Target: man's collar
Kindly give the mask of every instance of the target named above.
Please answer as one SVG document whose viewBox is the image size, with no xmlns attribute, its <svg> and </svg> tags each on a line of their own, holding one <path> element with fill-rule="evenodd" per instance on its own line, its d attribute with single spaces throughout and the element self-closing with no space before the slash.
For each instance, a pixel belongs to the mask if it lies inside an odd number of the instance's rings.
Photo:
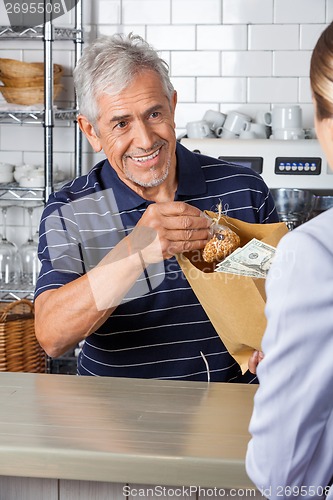
<svg viewBox="0 0 333 500">
<path fill-rule="evenodd" d="M 176 192 L 175 199 L 181 199 L 201 194 L 205 192 L 206 188 L 205 180 L 200 163 L 196 155 L 189 151 L 184 146 L 177 142 L 176 150 L 177 162 L 177 166 L 178 186 Z M 102 168 L 102 176 L 104 187 L 113 189 L 119 211 L 121 212 L 144 207 L 151 202 L 146 200 L 139 195 L 125 184 L 118 176 L 107 159 Z"/>
<path fill-rule="evenodd" d="M 188 197 L 205 193 L 206 189 L 206 184 L 204 175 L 197 155 L 190 151 L 177 141 L 177 147 L 176 151 L 177 157 L 177 165 L 178 185 L 176 193 L 176 197 Z"/>
</svg>

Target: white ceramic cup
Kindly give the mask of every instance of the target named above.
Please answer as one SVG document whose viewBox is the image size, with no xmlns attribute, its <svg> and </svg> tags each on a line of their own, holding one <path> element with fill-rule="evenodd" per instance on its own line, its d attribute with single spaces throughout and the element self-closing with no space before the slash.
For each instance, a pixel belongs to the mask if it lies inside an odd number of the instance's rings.
<svg viewBox="0 0 333 500">
<path fill-rule="evenodd" d="M 308 139 L 317 139 L 316 131 L 315 128 L 308 128 L 304 130 L 305 138 Z"/>
<path fill-rule="evenodd" d="M 254 132 L 250 130 L 244 130 L 246 131 L 242 131 L 239 136 L 239 139 L 246 140 L 256 139 L 258 138 Z"/>
<path fill-rule="evenodd" d="M 14 165 L 6 163 L 0 163 L 0 183 L 9 183 L 13 182 L 14 179 L 13 174 Z"/>
<path fill-rule="evenodd" d="M 268 120 L 264 124 L 271 126 L 275 137 L 275 129 L 298 129 L 302 128 L 302 108 L 298 105 L 291 105 L 289 106 L 278 106 L 274 107 L 272 111 L 267 113 Z"/>
<path fill-rule="evenodd" d="M 251 117 L 237 111 L 230 111 L 227 116 L 223 126 L 223 131 L 227 131 L 232 133 L 238 135 L 243 131 L 248 130 L 251 122 Z"/>
<path fill-rule="evenodd" d="M 214 134 L 210 128 L 208 122 L 203 120 L 198 120 L 200 121 L 196 121 L 188 122 L 186 125 L 186 129 L 188 138 L 199 138 L 214 137 Z"/>
<path fill-rule="evenodd" d="M 13 176 L 14 175 L 10 172 L 1 172 L 0 170 L 0 183 L 4 183 L 9 184 L 7 183 L 12 183 L 14 179 Z"/>
<path fill-rule="evenodd" d="M 0 170 L 0 183 L 7 183 L 5 184 L 12 183 L 14 180 L 13 173 L 11 172 L 4 172 Z"/>
<path fill-rule="evenodd" d="M 24 165 L 19 165 L 15 167 L 14 173 L 13 173 L 15 181 L 18 182 L 22 176 L 24 176 L 28 175 L 33 168 L 33 166 L 29 164 L 22 164 Z"/>
<path fill-rule="evenodd" d="M 255 122 L 259 124 L 263 124 L 267 126 L 270 126 L 271 124 L 271 112 L 269 111 L 260 110 L 256 113 Z"/>
<path fill-rule="evenodd" d="M 224 129 L 221 127 L 218 131 L 218 137 L 222 139 L 239 139 L 240 136 L 234 133 L 235 132 L 231 132 L 228 130 Z"/>
<path fill-rule="evenodd" d="M 267 139 L 268 135 L 267 131 L 267 127 L 265 124 L 261 123 L 255 123 L 253 122 L 250 124 L 249 131 L 255 134 L 255 138 L 260 139 Z"/>
<path fill-rule="evenodd" d="M 22 176 L 19 181 L 19 183 L 20 187 L 43 187 L 44 185 L 44 176 L 31 174 L 30 176 Z"/>
<path fill-rule="evenodd" d="M 294 140 L 303 139 L 305 138 L 305 134 L 303 129 L 301 128 L 291 128 L 287 129 L 275 129 L 273 135 L 275 140 Z"/>
<path fill-rule="evenodd" d="M 224 122 L 225 122 L 226 116 L 225 114 L 218 111 L 212 110 L 207 110 L 203 116 L 203 120 L 207 122 L 209 125 L 211 130 L 215 132 L 218 129 L 223 126 Z"/>
<path fill-rule="evenodd" d="M 13 172 L 14 168 L 14 165 L 12 164 L 1 162 L 0 163 L 0 171 L 4 172 L 9 173 Z"/>
</svg>

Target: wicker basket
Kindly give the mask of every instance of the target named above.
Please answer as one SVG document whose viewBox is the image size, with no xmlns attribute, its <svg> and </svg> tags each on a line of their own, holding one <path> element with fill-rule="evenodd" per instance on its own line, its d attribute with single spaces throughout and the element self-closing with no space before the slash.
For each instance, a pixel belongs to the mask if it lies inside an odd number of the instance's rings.
<svg viewBox="0 0 333 500">
<path fill-rule="evenodd" d="M 0 309 L 0 372 L 20 372 L 45 373 L 46 369 L 46 356 L 36 339 L 34 327 L 34 312 L 32 302 L 26 299 L 23 299 L 7 304 L 2 303 Z"/>
<path fill-rule="evenodd" d="M 44 86 L 38 87 L 26 87 L 18 88 L 14 87 L 0 86 L 0 91 L 3 95 L 5 99 L 8 103 L 12 103 L 24 105 L 30 105 L 44 103 Z M 55 101 L 58 96 L 63 87 L 63 86 L 59 84 L 55 84 L 54 87 L 53 97 Z"/>
<path fill-rule="evenodd" d="M 31 77 L 39 77 L 43 76 L 44 72 L 44 62 L 26 62 L 13 59 L 4 58 L 0 58 L 0 74 L 10 78 Z M 54 64 L 54 72 L 57 73 L 62 69 L 60 65 Z"/>
<path fill-rule="evenodd" d="M 43 72 L 38 76 L 10 76 L 0 70 L 0 79 L 5 86 L 18 88 L 25 87 L 42 87 L 44 84 L 44 76 Z M 61 78 L 63 73 L 63 67 L 57 64 L 53 64 L 53 73 L 54 83 L 56 84 L 60 83 Z"/>
<path fill-rule="evenodd" d="M 0 58 L 0 73 L 8 77 L 16 78 L 23 77 L 30 77 L 43 76 L 44 72 L 44 63 L 40 62 L 32 63 L 6 58 Z"/>
</svg>

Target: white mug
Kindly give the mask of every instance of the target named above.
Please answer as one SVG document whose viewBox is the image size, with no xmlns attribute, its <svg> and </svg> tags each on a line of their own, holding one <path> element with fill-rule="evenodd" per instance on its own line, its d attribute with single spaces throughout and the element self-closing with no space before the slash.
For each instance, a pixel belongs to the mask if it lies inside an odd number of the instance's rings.
<svg viewBox="0 0 333 500">
<path fill-rule="evenodd" d="M 256 114 L 255 122 L 259 124 L 263 124 L 267 126 L 270 126 L 271 124 L 271 112 L 269 111 L 259 110 Z"/>
<path fill-rule="evenodd" d="M 209 125 L 207 121 L 201 120 L 197 121 L 188 122 L 186 125 L 187 134 L 188 138 L 199 138 L 214 137 L 214 133 L 211 130 Z"/>
<path fill-rule="evenodd" d="M 245 130 L 240 133 L 239 138 L 240 139 L 246 140 L 255 139 L 257 138 L 256 134 L 252 131 L 250 130 Z"/>
<path fill-rule="evenodd" d="M 251 118 L 250 116 L 243 114 L 237 111 L 230 111 L 227 116 L 223 126 L 223 130 L 238 135 L 243 131 L 249 129 Z"/>
<path fill-rule="evenodd" d="M 14 168 L 14 165 L 12 164 L 1 162 L 0 163 L 0 171 L 4 172 L 9 173 L 13 172 Z"/>
<path fill-rule="evenodd" d="M 13 174 L 14 165 L 6 163 L 0 163 L 0 183 L 9 183 L 13 182 L 14 179 Z"/>
<path fill-rule="evenodd" d="M 22 176 L 19 181 L 20 188 L 21 187 L 43 187 L 44 185 L 44 176 L 40 175 L 38 175 L 34 176 L 33 174 L 29 176 Z"/>
<path fill-rule="evenodd" d="M 308 128 L 304 130 L 305 138 L 308 139 L 317 139 L 316 131 L 315 128 Z"/>
<path fill-rule="evenodd" d="M 266 125 L 271 125 L 274 134 L 275 129 L 287 129 L 291 128 L 295 129 L 298 128 L 302 128 L 302 108 L 298 105 L 291 105 L 289 106 L 278 106 L 274 107 L 272 111 L 267 113 L 268 121 L 265 121 Z"/>
<path fill-rule="evenodd" d="M 241 137 L 233 132 L 231 132 L 228 130 L 224 129 L 221 127 L 218 131 L 218 137 L 220 137 L 222 139 L 239 139 L 237 138 Z"/>
<path fill-rule="evenodd" d="M 251 123 L 249 129 L 250 132 L 254 133 L 255 137 L 255 138 L 266 139 L 267 139 L 268 135 L 267 130 L 267 126 L 262 123 Z"/>
<path fill-rule="evenodd" d="M 207 110 L 204 115 L 203 118 L 204 121 L 208 122 L 209 125 L 211 130 L 215 131 L 221 127 L 222 127 L 224 123 L 226 118 L 225 114 L 218 111 L 212 110 Z"/>
<path fill-rule="evenodd" d="M 303 129 L 299 128 L 290 128 L 288 129 L 275 129 L 273 135 L 274 139 L 279 140 L 294 140 L 303 139 L 305 138 L 305 134 Z"/>
</svg>

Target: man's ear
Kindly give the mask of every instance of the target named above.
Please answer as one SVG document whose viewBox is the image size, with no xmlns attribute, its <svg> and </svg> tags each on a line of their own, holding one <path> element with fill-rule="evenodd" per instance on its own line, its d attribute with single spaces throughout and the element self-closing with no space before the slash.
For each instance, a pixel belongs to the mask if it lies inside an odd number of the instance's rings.
<svg viewBox="0 0 333 500">
<path fill-rule="evenodd" d="M 174 92 L 171 101 L 172 99 L 172 103 L 173 111 L 175 111 L 176 106 L 178 98 L 176 89 Z"/>
<path fill-rule="evenodd" d="M 173 119 L 175 116 L 175 111 L 177 103 L 177 93 L 175 90 L 171 99 L 171 111 L 172 109 Z M 174 120 L 174 127 L 176 127 L 176 124 Z"/>
<path fill-rule="evenodd" d="M 102 150 L 102 146 L 100 142 L 99 138 L 96 133 L 93 126 L 87 119 L 85 116 L 80 114 L 77 119 L 80 128 L 88 140 L 93 149 L 96 153 L 100 152 Z"/>
</svg>

